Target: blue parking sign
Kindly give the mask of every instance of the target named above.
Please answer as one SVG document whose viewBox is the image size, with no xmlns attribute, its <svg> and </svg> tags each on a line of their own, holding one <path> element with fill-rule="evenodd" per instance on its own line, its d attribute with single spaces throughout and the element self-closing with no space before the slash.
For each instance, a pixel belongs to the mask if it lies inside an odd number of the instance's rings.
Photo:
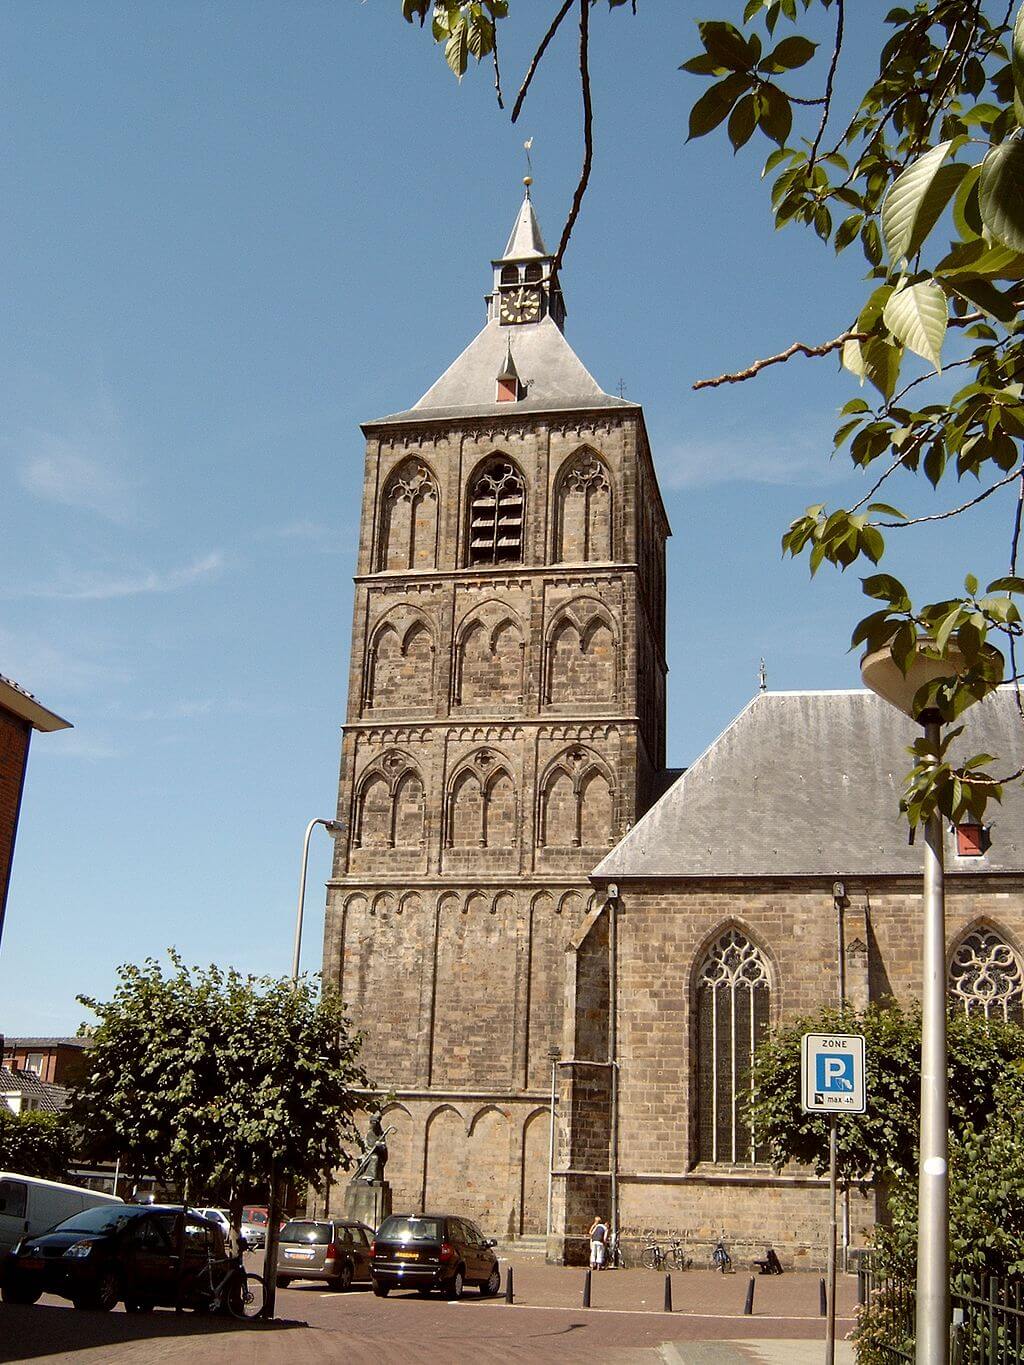
<svg viewBox="0 0 1024 1365">
<path fill-rule="evenodd" d="M 866 1106 L 865 1042 L 862 1035 L 822 1034 L 806 1034 L 802 1040 L 802 1099 L 804 1111 L 812 1113 L 863 1113 Z"/>
</svg>

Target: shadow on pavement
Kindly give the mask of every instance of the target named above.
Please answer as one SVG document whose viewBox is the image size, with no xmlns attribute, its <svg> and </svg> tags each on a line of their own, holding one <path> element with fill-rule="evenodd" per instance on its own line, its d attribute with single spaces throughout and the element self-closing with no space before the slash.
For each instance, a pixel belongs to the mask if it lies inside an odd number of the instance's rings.
<svg viewBox="0 0 1024 1365">
<path fill-rule="evenodd" d="M 79 1311 L 75 1309 L 48 1305 L 19 1306 L 0 1303 L 0 1362 L 21 1361 L 51 1355 L 70 1355 L 76 1351 L 160 1338 L 201 1338 L 213 1335 L 279 1332 L 307 1326 L 304 1322 L 284 1320 L 249 1323 L 226 1317 L 159 1309 L 147 1315 Z"/>
</svg>

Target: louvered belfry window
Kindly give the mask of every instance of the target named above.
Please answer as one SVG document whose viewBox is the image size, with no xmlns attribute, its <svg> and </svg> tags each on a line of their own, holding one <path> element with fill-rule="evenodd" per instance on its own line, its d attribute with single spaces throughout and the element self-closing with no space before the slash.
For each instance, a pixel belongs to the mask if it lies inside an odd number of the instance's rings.
<svg viewBox="0 0 1024 1365">
<path fill-rule="evenodd" d="M 476 477 L 470 493 L 469 526 L 469 564 L 493 564 L 522 561 L 525 498 L 523 478 L 509 460 L 494 460 Z"/>
<path fill-rule="evenodd" d="M 698 1079 L 697 1114 L 698 1160 L 709 1162 L 739 1164 L 756 1162 L 759 1157 L 754 1134 L 744 1114 L 743 1101 L 751 1087 L 751 1066 L 755 1050 L 767 1033 L 770 1010 L 770 981 L 766 961 L 758 948 L 737 929 L 729 929 L 712 945 L 701 967 L 697 984 Z"/>
</svg>

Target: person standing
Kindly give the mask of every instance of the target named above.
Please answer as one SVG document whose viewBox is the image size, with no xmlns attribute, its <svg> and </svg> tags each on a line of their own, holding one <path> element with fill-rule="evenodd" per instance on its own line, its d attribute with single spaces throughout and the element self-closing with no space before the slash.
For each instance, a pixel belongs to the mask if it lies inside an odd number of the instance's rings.
<svg viewBox="0 0 1024 1365">
<path fill-rule="evenodd" d="M 597 1270 L 604 1269 L 606 1245 L 608 1234 L 607 1227 L 598 1214 L 596 1214 L 589 1230 L 590 1248 L 590 1267 Z"/>
</svg>

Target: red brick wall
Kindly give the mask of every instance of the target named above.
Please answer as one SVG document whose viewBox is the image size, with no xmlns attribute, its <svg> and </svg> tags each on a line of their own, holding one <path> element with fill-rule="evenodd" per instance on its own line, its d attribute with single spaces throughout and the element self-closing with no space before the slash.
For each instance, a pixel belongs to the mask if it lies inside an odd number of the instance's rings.
<svg viewBox="0 0 1024 1365">
<path fill-rule="evenodd" d="M 28 722 L 0 709 L 0 928 L 2 923 L 10 877 L 21 796 L 31 732 Z"/>
</svg>

